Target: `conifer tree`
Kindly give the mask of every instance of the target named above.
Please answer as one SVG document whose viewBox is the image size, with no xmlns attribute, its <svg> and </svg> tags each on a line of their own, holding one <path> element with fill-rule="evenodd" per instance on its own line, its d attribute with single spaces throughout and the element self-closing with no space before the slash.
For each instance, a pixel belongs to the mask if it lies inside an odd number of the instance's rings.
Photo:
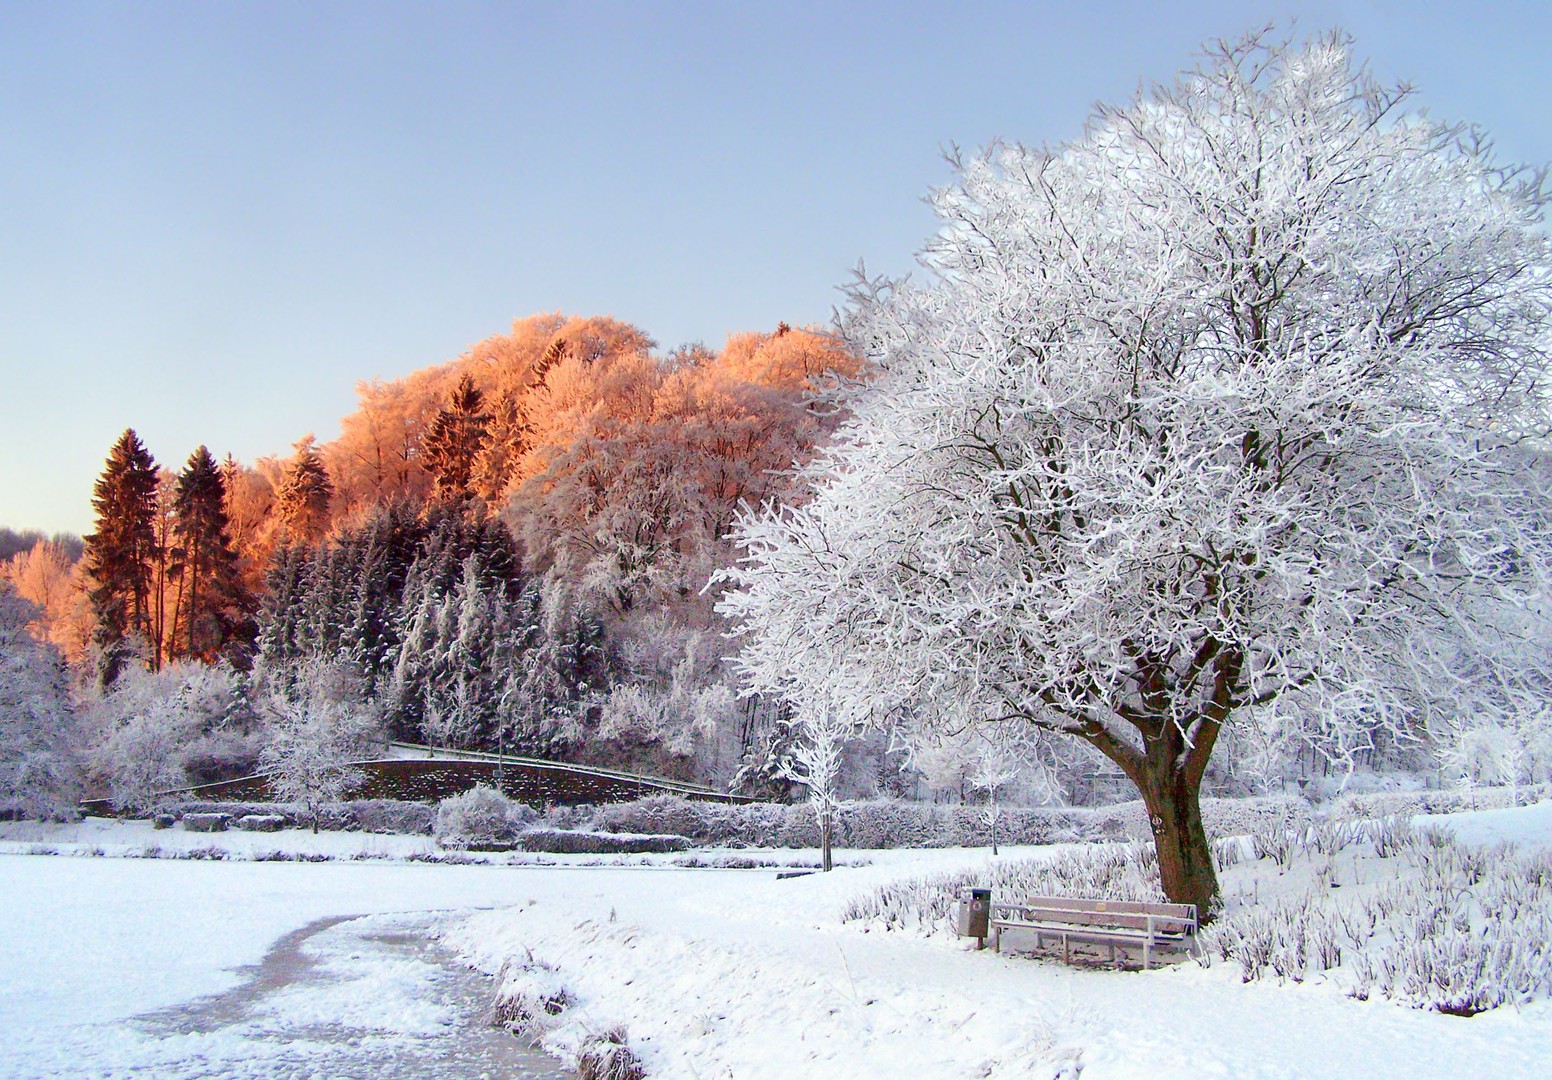
<svg viewBox="0 0 1552 1080">
<path fill-rule="evenodd" d="M 265 660 L 272 663 L 296 659 L 305 653 L 299 623 L 310 565 L 307 548 L 283 543 L 273 554 L 265 578 L 265 586 L 259 619 L 258 650 Z"/>
<path fill-rule="evenodd" d="M 192 656 L 209 663 L 226 654 L 244 658 L 251 640 L 251 602 L 241 581 L 238 562 L 229 538 L 225 484 L 222 472 L 207 448 L 202 445 L 192 454 L 177 481 L 174 502 L 173 546 L 169 554 L 169 571 L 179 582 L 173 621 L 172 656 Z"/>
<path fill-rule="evenodd" d="M 329 525 L 329 506 L 334 490 L 313 438 L 311 434 L 296 444 L 296 454 L 288 465 L 277 495 L 276 510 L 278 523 L 291 543 L 314 544 L 323 537 Z"/>
<path fill-rule="evenodd" d="M 464 375 L 454 390 L 448 406 L 438 413 L 423 436 L 421 448 L 421 464 L 434 477 L 436 497 L 452 501 L 461 501 L 469 496 L 477 460 L 485 444 L 491 417 L 483 411 L 484 399 L 470 376 Z"/>
<path fill-rule="evenodd" d="M 100 681 L 105 687 L 115 680 L 130 655 L 134 638 L 148 644 L 152 639 L 151 592 L 157 558 L 154 523 L 158 485 L 157 465 L 133 429 L 126 429 L 111 450 L 104 470 L 94 489 L 95 532 L 85 538 L 84 558 L 90 583 L 88 598 L 97 624 L 92 638 L 101 656 Z"/>
</svg>

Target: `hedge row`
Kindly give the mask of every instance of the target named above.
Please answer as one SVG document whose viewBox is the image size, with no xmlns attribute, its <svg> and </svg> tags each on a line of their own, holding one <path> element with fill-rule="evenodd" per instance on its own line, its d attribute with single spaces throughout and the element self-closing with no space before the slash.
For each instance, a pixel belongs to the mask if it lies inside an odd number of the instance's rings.
<svg viewBox="0 0 1552 1080">
<path fill-rule="evenodd" d="M 622 834 L 540 828 L 524 830 L 519 837 L 518 842 L 523 851 L 530 852 L 573 854 L 663 853 L 684 851 L 692 846 L 692 842 L 683 836 Z"/>
<path fill-rule="evenodd" d="M 818 830 L 809 805 L 761 803 L 734 805 L 662 795 L 624 803 L 554 808 L 542 818 L 546 837 L 558 831 L 685 837 L 701 846 L 806 848 L 818 845 Z M 854 848 L 985 846 L 991 839 L 983 807 L 876 801 L 847 804 L 837 820 L 836 845 Z M 1003 808 L 996 826 L 999 843 L 1011 844 L 1144 840 L 1151 836 L 1142 802 L 1134 801 L 1101 807 Z M 1394 814 L 1437 813 L 1496 807 L 1552 797 L 1552 784 L 1508 790 L 1386 792 L 1349 796 L 1322 806 L 1322 813 L 1346 817 L 1380 817 Z M 1209 837 L 1249 835 L 1271 825 L 1306 826 L 1315 818 L 1310 804 L 1300 797 L 1280 795 L 1241 799 L 1202 799 L 1203 820 Z M 318 828 L 331 831 L 431 834 L 436 806 L 391 800 L 358 800 L 330 805 L 319 812 Z M 219 812 L 238 817 L 251 814 L 282 814 L 289 826 L 312 827 L 312 818 L 299 804 L 189 802 L 170 809 L 177 815 Z M 545 850 L 595 852 L 587 840 L 576 840 L 577 848 L 551 847 Z M 574 842 L 555 838 L 544 842 L 559 845 Z"/>
<path fill-rule="evenodd" d="M 634 834 L 680 835 L 706 846 L 811 848 L 820 842 L 813 812 L 806 804 L 764 804 L 730 805 L 657 796 L 633 802 L 553 811 L 545 821 L 554 827 Z M 991 834 L 983 809 L 977 807 L 878 801 L 848 804 L 836 822 L 835 844 L 843 847 L 862 848 L 986 846 Z M 1152 836 L 1142 802 L 1135 801 L 1097 808 L 1004 808 L 996 825 L 1000 844 L 1037 844 L 1146 839 Z M 1266 823 L 1309 824 L 1310 806 L 1298 797 L 1274 796 L 1250 799 L 1203 799 L 1202 810 L 1208 836 L 1250 834 Z"/>
<path fill-rule="evenodd" d="M 352 831 L 395 834 L 430 834 L 436 812 L 435 805 L 386 799 L 345 801 L 325 806 L 317 813 L 317 828 L 326 831 Z M 301 804 L 217 801 L 189 801 L 165 808 L 165 812 L 178 819 L 201 814 L 225 814 L 235 820 L 250 815 L 281 816 L 286 827 L 312 828 L 314 816 Z"/>
<path fill-rule="evenodd" d="M 1540 783 L 1515 787 L 1491 787 L 1468 789 L 1377 792 L 1337 797 L 1326 808 L 1335 815 L 1350 817 L 1373 818 L 1402 814 L 1442 814 L 1473 810 L 1499 809 L 1516 805 L 1527 805 L 1552 798 L 1552 783 Z"/>
</svg>

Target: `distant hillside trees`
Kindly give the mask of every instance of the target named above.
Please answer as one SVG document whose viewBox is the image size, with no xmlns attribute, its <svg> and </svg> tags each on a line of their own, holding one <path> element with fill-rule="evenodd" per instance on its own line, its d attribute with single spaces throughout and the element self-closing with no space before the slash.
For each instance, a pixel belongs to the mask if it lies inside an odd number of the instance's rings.
<svg viewBox="0 0 1552 1080">
<path fill-rule="evenodd" d="M 724 537 L 739 506 L 790 495 L 792 466 L 807 460 L 837 422 L 831 386 L 862 373 L 858 360 L 828 334 L 782 326 L 772 333 L 734 335 L 721 353 L 693 344 L 663 355 L 644 331 L 616 319 L 548 314 L 520 320 L 450 363 L 358 387 L 360 404 L 331 443 L 303 438 L 289 457 L 219 463 L 201 446 L 178 475 L 158 470 L 137 439 L 117 448 L 100 484 L 103 516 L 88 553 L 96 602 L 90 613 L 109 686 L 134 654 L 152 671 L 188 659 L 229 662 L 240 673 L 256 650 L 262 679 L 315 662 L 345 665 L 394 734 L 444 744 L 589 759 L 695 779 L 733 780 L 752 760 L 769 761 L 781 726 L 758 702 L 739 700 L 724 675 L 722 625 L 706 580 L 732 556 Z M 126 747 L 146 725 L 125 722 L 110 737 Z"/>
<path fill-rule="evenodd" d="M 81 562 L 82 543 L 79 538 L 62 534 L 48 540 L 34 533 L 37 538 L 31 547 L 18 552 L 0 565 L 0 579 L 8 580 L 18 596 L 35 606 L 31 629 L 38 639 L 52 644 L 70 664 L 85 661 L 95 623 L 86 595 L 84 567 Z"/>
<path fill-rule="evenodd" d="M 210 661 L 223 657 L 244 667 L 253 640 L 252 602 L 228 535 L 225 476 L 205 446 L 193 452 L 182 474 L 162 473 L 133 430 L 127 430 L 112 450 L 96 489 L 97 530 L 85 540 L 83 563 L 101 686 L 111 686 L 133 655 L 153 670 L 184 657 Z M 30 575 L 43 578 L 53 567 L 28 565 Z M 71 636 L 61 616 L 59 639 Z M 45 551 L 32 562 L 50 558 Z"/>
<path fill-rule="evenodd" d="M 557 750 L 582 697 L 575 683 L 602 675 L 577 659 L 574 630 L 541 627 L 539 595 L 521 572 L 519 555 L 506 527 L 444 503 L 419 514 L 403 502 L 384 507 L 317 548 L 282 547 L 273 560 L 260 621 L 259 647 L 266 665 L 285 665 L 318 658 L 348 662 L 359 672 L 363 693 L 381 701 L 390 730 L 394 735 L 445 745 L 546 753 Z"/>
<path fill-rule="evenodd" d="M 30 529 L 16 530 L 0 525 L 0 564 L 9 560 L 22 553 L 32 550 L 42 543 L 48 543 L 60 548 L 71 563 L 80 558 L 83 544 L 81 538 L 70 533 L 60 532 L 48 537 L 40 531 Z"/>
</svg>

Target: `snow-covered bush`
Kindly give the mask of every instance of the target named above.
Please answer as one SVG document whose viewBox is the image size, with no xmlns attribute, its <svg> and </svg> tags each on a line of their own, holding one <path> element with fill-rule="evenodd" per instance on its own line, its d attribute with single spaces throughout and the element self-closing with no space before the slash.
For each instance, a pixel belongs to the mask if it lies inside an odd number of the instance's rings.
<svg viewBox="0 0 1552 1080">
<path fill-rule="evenodd" d="M 1363 832 L 1373 846 L 1376 855 L 1382 858 L 1392 857 L 1414 844 L 1418 838 L 1410 817 L 1397 814 L 1368 823 Z"/>
<path fill-rule="evenodd" d="M 390 799 L 372 799 L 368 800 L 353 800 L 344 804 L 355 818 L 356 826 L 362 832 L 393 834 L 430 834 L 434 828 L 435 809 L 427 804 Z"/>
<path fill-rule="evenodd" d="M 232 818 L 231 814 L 218 812 L 184 814 L 182 821 L 185 830 L 196 832 L 210 832 L 225 831 L 229 828 Z"/>
<path fill-rule="evenodd" d="M 521 966 L 504 967 L 498 976 L 499 984 L 493 1008 L 495 1023 L 529 1044 L 537 1046 L 559 1017 L 574 1001 L 551 964 L 531 959 Z"/>
<path fill-rule="evenodd" d="M 533 817 L 533 811 L 524 804 L 514 802 L 495 789 L 479 784 L 468 791 L 439 801 L 432 833 L 439 845 L 451 848 L 477 847 L 512 842 L 522 824 Z"/>
<path fill-rule="evenodd" d="M 241 816 L 236 819 L 237 829 L 245 831 L 270 832 L 278 832 L 287 825 L 287 819 L 284 815 L 274 814 L 250 814 Z"/>
<path fill-rule="evenodd" d="M 63 668 L 54 649 L 35 640 L 27 627 L 35 608 L 15 594 L 9 584 L 0 579 L 0 816 L 43 818 L 73 816 L 80 789 L 79 771 L 69 745 L 73 723 Z"/>
<path fill-rule="evenodd" d="M 154 673 L 136 665 L 127 665 L 108 691 L 87 703 L 85 716 L 90 770 L 116 809 L 139 813 L 151 811 L 168 793 L 196 782 L 253 765 L 257 759 L 257 741 L 241 690 L 241 679 L 229 666 L 188 662 L 171 664 Z"/>
<path fill-rule="evenodd" d="M 1417 1007 L 1464 1015 L 1552 995 L 1552 961 L 1544 945 L 1552 936 L 1552 855 L 1522 855 L 1508 847 L 1480 850 L 1463 846 L 1442 830 L 1416 829 L 1403 819 L 1387 819 L 1358 828 L 1350 824 L 1310 830 L 1291 845 L 1286 872 L 1295 877 L 1301 869 L 1313 870 L 1312 886 L 1305 893 L 1253 902 L 1233 902 L 1198 936 L 1199 960 L 1206 965 L 1218 960 L 1237 964 L 1245 982 L 1270 977 L 1296 982 L 1318 977 L 1332 980 L 1357 999 L 1376 995 Z M 1332 892 L 1335 852 L 1349 852 L 1349 886 L 1357 881 L 1359 856 L 1391 860 L 1371 890 Z"/>
<path fill-rule="evenodd" d="M 629 1046 L 627 1033 L 623 1027 L 616 1026 L 594 1035 L 584 1046 L 578 1055 L 577 1064 L 578 1080 L 644 1080 L 646 1073 L 644 1067 Z"/>
<path fill-rule="evenodd" d="M 301 802 L 315 818 L 323 804 L 335 802 L 365 781 L 365 774 L 353 764 L 370 756 L 380 747 L 383 735 L 382 720 L 376 702 L 367 697 L 359 672 L 343 661 L 314 657 L 262 672 L 256 697 L 265 725 L 266 744 L 259 760 L 275 793 L 282 799 Z"/>
</svg>

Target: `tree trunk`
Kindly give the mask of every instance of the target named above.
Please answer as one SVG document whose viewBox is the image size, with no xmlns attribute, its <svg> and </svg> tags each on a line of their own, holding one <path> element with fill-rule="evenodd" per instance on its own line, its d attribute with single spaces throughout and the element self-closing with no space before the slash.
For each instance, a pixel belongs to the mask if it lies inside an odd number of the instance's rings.
<svg viewBox="0 0 1552 1080">
<path fill-rule="evenodd" d="M 1163 892 L 1170 902 L 1196 904 L 1199 921 L 1204 924 L 1210 920 L 1210 906 L 1218 893 L 1218 885 L 1199 806 L 1199 787 L 1183 769 L 1177 767 L 1166 744 L 1152 750 L 1144 760 L 1141 775 L 1136 778 L 1146 807 L 1157 853 Z"/>
<path fill-rule="evenodd" d="M 821 863 L 823 872 L 830 872 L 833 866 L 832 859 L 833 819 L 829 813 L 821 813 L 819 817 L 819 826 L 821 845 Z"/>
</svg>

